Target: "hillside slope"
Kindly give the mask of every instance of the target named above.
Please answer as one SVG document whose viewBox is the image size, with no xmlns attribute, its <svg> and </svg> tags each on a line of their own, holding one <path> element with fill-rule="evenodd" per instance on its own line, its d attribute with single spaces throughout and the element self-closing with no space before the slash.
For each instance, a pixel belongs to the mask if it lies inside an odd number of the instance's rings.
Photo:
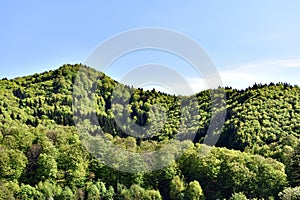
<svg viewBox="0 0 300 200">
<path fill-rule="evenodd" d="M 200 200 L 204 194 L 207 199 L 228 198 L 235 192 L 242 192 L 248 197 L 268 198 L 272 196 L 278 198 L 277 194 L 289 185 L 288 180 L 294 187 L 297 180 L 289 175 L 294 173 L 296 165 L 290 165 L 300 138 L 300 87 L 281 83 L 265 85 L 256 84 L 244 90 L 237 90 L 229 88 L 202 91 L 193 97 L 199 102 L 195 103 L 191 97 L 183 97 L 165 94 L 154 90 L 146 91 L 123 85 L 96 70 L 80 65 L 65 65 L 56 70 L 10 80 L 0 80 L 0 147 L 2 152 L 0 162 L 0 197 L 4 199 L 10 198 L 29 199 L 37 198 L 74 199 L 137 199 L 142 194 L 144 199 L 198 199 L 191 197 L 198 196 Z M 152 173 L 129 174 L 112 169 L 102 164 L 85 150 L 74 126 L 78 115 L 89 120 L 94 113 L 105 135 L 115 144 L 133 152 L 153 151 L 160 148 L 177 137 L 189 138 L 190 133 L 196 133 L 190 150 L 174 164 Z M 197 154 L 208 130 L 211 116 L 226 109 L 226 117 L 223 129 L 214 132 L 221 135 L 216 146 L 226 148 L 214 148 L 206 158 L 199 158 Z M 73 110 L 73 90 L 79 89 L 74 84 L 78 70 L 83 70 L 87 76 L 81 77 L 83 83 L 93 87 L 95 101 L 97 105 L 93 108 Z M 136 139 L 127 135 L 131 128 L 126 122 L 122 128 L 116 123 L 116 119 L 129 120 L 142 127 L 154 123 L 146 132 L 152 137 L 143 139 Z M 166 114 L 165 121 L 159 118 L 160 111 L 151 108 L 157 103 Z M 87 122 L 93 134 L 97 134 L 97 123 Z M 212 91 L 219 101 L 213 105 L 211 101 Z M 124 106 L 122 98 L 128 99 L 128 105 Z M 91 76 L 97 79 L 96 84 L 90 81 Z M 187 111 L 180 106 L 187 105 Z"/>
</svg>

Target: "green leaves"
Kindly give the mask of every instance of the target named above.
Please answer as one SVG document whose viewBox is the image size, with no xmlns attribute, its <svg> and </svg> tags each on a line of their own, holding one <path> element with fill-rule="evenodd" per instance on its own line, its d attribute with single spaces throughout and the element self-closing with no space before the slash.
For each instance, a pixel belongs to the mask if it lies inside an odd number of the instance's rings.
<svg viewBox="0 0 300 200">
<path fill-rule="evenodd" d="M 185 196 L 190 200 L 204 200 L 205 198 L 204 196 L 203 191 L 198 181 L 195 180 L 191 182 L 188 185 L 188 186 L 186 190 L 186 194 Z"/>
<path fill-rule="evenodd" d="M 57 163 L 55 157 L 51 156 L 52 155 L 45 154 L 41 153 L 43 154 L 40 154 L 37 162 L 37 166 L 36 177 L 38 180 L 55 179 L 57 176 L 58 170 Z"/>
<path fill-rule="evenodd" d="M 65 65 L 56 70 L 10 80 L 0 80 L 0 199 L 103 199 L 107 200 L 118 199 L 204 199 L 204 193 L 207 199 L 227 198 L 235 199 L 276 197 L 287 186 L 286 173 L 292 186 L 299 186 L 299 151 L 300 125 L 300 87 L 280 83 L 267 85 L 256 84 L 244 90 L 237 90 L 230 88 L 203 91 L 195 95 L 195 101 L 190 97 L 178 97 L 151 90 L 135 89 L 117 82 L 102 73 L 88 67 L 78 65 Z M 171 163 L 168 167 L 149 173 L 125 173 L 110 168 L 97 160 L 93 156 L 105 161 L 103 155 L 114 168 L 139 170 L 145 167 L 138 153 L 157 151 L 170 142 L 177 144 L 167 150 L 158 153 L 152 164 Z M 223 130 L 214 130 L 212 136 L 221 133 L 217 146 L 244 151 L 244 153 L 223 148 L 213 148 L 197 144 L 204 140 L 211 122 L 211 116 L 216 116 L 211 123 L 218 124 L 223 120 L 217 114 L 225 109 L 227 113 Z M 184 150 L 174 139 L 184 140 L 189 137 L 196 145 L 190 142 L 191 146 L 178 161 L 173 159 Z M 107 144 L 97 136 L 101 133 L 105 133 L 105 137 L 114 145 L 119 147 L 120 151 L 106 148 Z M 287 188 L 281 194 L 280 198 L 289 198 L 299 190 Z M 82 139 L 89 139 L 89 152 L 83 147 Z M 78 134 L 74 126 L 79 130 L 84 129 L 92 135 Z M 135 133 L 140 136 L 150 136 L 145 138 L 130 137 L 127 133 Z M 123 150 L 134 154 L 134 156 L 121 154 Z M 226 103 L 221 90 L 226 92 Z M 134 131 L 134 126 L 139 127 L 141 131 Z M 211 94 L 215 97 L 215 101 L 211 103 Z M 195 132 L 197 137 L 192 138 Z"/>
<path fill-rule="evenodd" d="M 300 199 L 300 187 L 290 188 L 290 187 L 283 190 L 283 191 L 279 193 L 279 196 L 281 200 L 296 200 Z"/>
<path fill-rule="evenodd" d="M 19 179 L 25 168 L 27 163 L 27 161 L 26 157 L 21 151 L 12 149 L 8 149 L 4 147 L 0 146 L 0 178 L 3 178 L 7 180 L 12 180 Z"/>
<path fill-rule="evenodd" d="M 260 198 L 265 198 L 271 196 L 276 196 L 287 184 L 284 165 L 272 159 L 268 158 L 266 159 L 260 156 L 244 153 L 223 148 L 213 148 L 206 157 L 197 152 L 202 149 L 199 145 L 198 147 L 188 152 L 180 159 L 180 167 L 186 179 L 192 181 L 195 179 L 204 184 L 203 189 L 206 195 L 211 198 L 229 198 L 233 192 L 243 192 L 248 196 Z"/>
<path fill-rule="evenodd" d="M 173 200 L 179 200 L 184 199 L 184 196 L 185 184 L 183 180 L 181 180 L 179 176 L 176 176 L 171 180 L 170 185 L 170 198 Z"/>
<path fill-rule="evenodd" d="M 296 148 L 295 148 L 293 153 L 292 156 L 290 165 L 290 169 L 291 173 L 290 174 L 290 178 L 291 186 L 295 187 L 296 186 L 300 186 L 300 142 Z"/>
<path fill-rule="evenodd" d="M 152 190 L 146 190 L 143 188 L 139 186 L 134 184 L 128 189 L 125 188 L 121 189 L 120 194 L 121 199 L 128 200 L 162 200 L 162 198 L 159 192 L 160 191 Z"/>
</svg>

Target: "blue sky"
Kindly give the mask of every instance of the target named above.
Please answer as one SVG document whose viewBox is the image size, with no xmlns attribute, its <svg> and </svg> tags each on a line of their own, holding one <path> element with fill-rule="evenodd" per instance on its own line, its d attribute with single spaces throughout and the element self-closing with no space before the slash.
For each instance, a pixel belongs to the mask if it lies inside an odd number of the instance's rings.
<svg viewBox="0 0 300 200">
<path fill-rule="evenodd" d="M 102 1 L 98 0 L 77 1 L 73 0 L 55 1 L 19 1 L 11 0 L 0 2 L 0 53 L 1 57 L 0 64 L 0 78 L 6 77 L 11 78 L 35 73 L 57 68 L 64 63 L 83 63 L 94 48 L 100 43 L 111 36 L 130 29 L 145 27 L 160 27 L 175 30 L 192 38 L 200 44 L 206 51 L 215 64 L 221 76 L 224 85 L 228 85 L 238 88 L 244 88 L 256 82 L 261 82 L 265 83 L 282 81 L 300 85 L 300 81 L 298 77 L 300 73 L 300 1 L 294 0 L 254 0 L 250 1 L 232 0 L 225 1 L 213 0 L 170 1 L 166 0 L 140 1 L 136 0 L 120 1 Z M 150 53 L 148 58 L 145 53 L 140 62 L 158 62 L 162 60 L 162 56 L 154 56 Z M 201 79 L 196 79 L 191 73 L 188 77 L 195 90 L 201 90 Z M 134 58 L 118 62 L 123 65 L 131 65 Z M 106 71 L 113 77 L 118 78 L 118 70 Z M 164 57 L 169 64 L 175 64 L 171 57 Z"/>
</svg>

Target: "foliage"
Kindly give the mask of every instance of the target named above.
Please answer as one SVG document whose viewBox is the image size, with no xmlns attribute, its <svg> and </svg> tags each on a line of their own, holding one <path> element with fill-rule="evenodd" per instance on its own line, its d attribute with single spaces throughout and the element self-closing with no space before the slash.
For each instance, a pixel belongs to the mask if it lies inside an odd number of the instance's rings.
<svg viewBox="0 0 300 200">
<path fill-rule="evenodd" d="M 190 182 L 188 186 L 186 192 L 186 196 L 185 194 L 186 198 L 187 198 L 191 200 L 203 200 L 205 199 L 204 196 L 202 189 L 198 181 L 195 180 L 195 181 Z"/>
<path fill-rule="evenodd" d="M 238 90 L 227 87 L 203 91 L 191 97 L 170 95 L 153 90 L 148 92 L 140 88 L 136 89 L 119 83 L 102 73 L 80 64 L 65 65 L 56 70 L 8 80 L 0 80 L 0 199 L 150 199 L 215 199 L 278 198 L 278 192 L 281 199 L 297 198 L 299 182 L 300 122 L 300 87 L 282 83 L 265 85 L 257 84 L 244 90 Z M 108 152 L 102 140 L 95 139 L 90 140 L 96 144 L 89 149 L 93 155 L 83 145 L 82 140 L 86 135 L 78 135 L 78 129 L 87 128 L 91 135 L 103 135 L 113 144 L 132 153 L 151 152 L 162 148 L 167 144 L 177 139 L 179 144 L 191 146 L 176 162 L 173 157 L 181 154 L 181 148 L 176 148 L 160 154 L 157 162 L 172 161 L 169 166 L 150 173 L 138 173 L 132 174 L 118 171 L 103 164 L 103 156 L 110 155 L 109 159 L 116 166 L 131 168 L 132 164 L 125 166 L 124 161 L 137 164 L 136 156 L 121 156 L 116 152 Z M 201 145 L 209 128 L 212 115 L 216 120 L 212 123 L 220 123 L 217 114 L 226 109 L 225 123 L 222 130 L 213 130 L 212 135 L 220 135 L 216 148 Z M 216 106 L 212 107 L 211 96 L 216 96 Z M 191 139 L 193 143 L 181 142 L 187 139 Z M 77 102 L 81 107 L 72 107 Z M 94 99 L 93 106 L 89 100 Z M 93 97 L 88 91 L 94 92 Z M 195 138 L 190 137 L 195 132 Z M 74 90 L 77 95 L 72 95 Z"/>
<path fill-rule="evenodd" d="M 247 197 L 241 192 L 237 193 L 233 193 L 231 197 L 230 196 L 230 200 L 247 200 Z"/>
<path fill-rule="evenodd" d="M 300 187 L 290 188 L 290 187 L 283 190 L 283 191 L 279 193 L 279 195 L 280 199 L 285 200 L 295 200 L 300 199 Z"/>
<path fill-rule="evenodd" d="M 225 198 L 229 198 L 233 192 L 242 192 L 249 197 L 266 198 L 277 195 L 287 184 L 285 169 L 283 164 L 270 158 L 264 158 L 258 155 L 252 155 L 238 151 L 229 150 L 224 148 L 212 148 L 210 152 L 205 156 L 201 155 L 202 146 L 199 145 L 187 151 L 179 160 L 180 168 L 186 179 L 191 181 L 196 179 L 201 183 L 205 183 L 203 186 L 203 190 L 206 197 L 210 199 Z"/>
<path fill-rule="evenodd" d="M 291 170 L 290 174 L 290 178 L 291 186 L 295 187 L 296 186 L 300 186 L 300 142 L 299 145 L 295 148 L 293 153 L 292 156 L 290 166 L 290 170 Z"/>
</svg>

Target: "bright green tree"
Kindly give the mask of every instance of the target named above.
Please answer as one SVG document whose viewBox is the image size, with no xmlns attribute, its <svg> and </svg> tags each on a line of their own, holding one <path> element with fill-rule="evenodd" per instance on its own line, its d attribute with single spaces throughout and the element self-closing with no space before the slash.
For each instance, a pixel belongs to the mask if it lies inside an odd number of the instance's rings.
<svg viewBox="0 0 300 200">
<path fill-rule="evenodd" d="M 187 194 L 185 195 L 187 199 L 192 200 L 204 200 L 205 198 L 201 187 L 198 181 L 195 180 L 195 181 L 190 182 L 185 193 Z"/>
<path fill-rule="evenodd" d="M 184 199 L 184 192 L 186 188 L 185 189 L 185 184 L 183 180 L 178 176 L 176 176 L 171 180 L 170 185 L 170 198 L 173 200 L 179 200 Z"/>
</svg>

